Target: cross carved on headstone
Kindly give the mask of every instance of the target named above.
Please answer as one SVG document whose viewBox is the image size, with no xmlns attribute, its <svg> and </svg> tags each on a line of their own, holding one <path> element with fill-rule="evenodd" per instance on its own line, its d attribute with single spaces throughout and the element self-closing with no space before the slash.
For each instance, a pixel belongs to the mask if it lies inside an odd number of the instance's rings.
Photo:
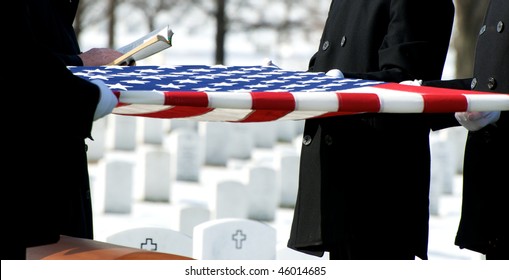
<svg viewBox="0 0 509 280">
<path fill-rule="evenodd" d="M 243 234 L 242 231 L 243 230 L 237 230 L 235 234 L 232 235 L 232 241 L 233 239 L 236 243 L 236 249 L 242 249 L 242 241 L 245 241 L 247 239 L 247 235 Z"/>
<path fill-rule="evenodd" d="M 146 239 L 145 243 L 141 243 L 140 248 L 141 246 L 141 249 L 152 251 L 157 251 L 157 243 L 153 243 L 153 239 L 151 238 L 146 238 Z"/>
</svg>

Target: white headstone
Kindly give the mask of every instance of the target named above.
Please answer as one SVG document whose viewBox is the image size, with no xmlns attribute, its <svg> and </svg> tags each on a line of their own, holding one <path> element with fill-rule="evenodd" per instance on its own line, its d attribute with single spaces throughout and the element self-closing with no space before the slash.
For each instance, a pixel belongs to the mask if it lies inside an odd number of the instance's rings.
<svg viewBox="0 0 509 280">
<path fill-rule="evenodd" d="M 451 152 L 450 142 L 446 141 L 445 134 L 438 132 L 431 132 L 430 137 L 431 163 L 431 170 L 430 193 L 429 197 L 430 199 L 430 203 L 429 207 L 431 215 L 440 215 L 440 200 L 442 194 L 452 194 L 454 185 L 454 173 L 453 158 Z"/>
<path fill-rule="evenodd" d="M 279 151 L 277 163 L 279 163 L 277 167 L 279 171 L 279 176 L 281 192 L 280 201 L 279 205 L 282 207 L 293 208 L 295 205 L 297 196 L 298 188 L 299 174 L 300 160 L 300 156 L 298 152 L 293 149 L 285 149 Z"/>
<path fill-rule="evenodd" d="M 253 127 L 254 143 L 255 147 L 260 148 L 273 148 L 277 142 L 278 135 L 277 128 L 277 122 L 270 122 L 250 123 Z"/>
<path fill-rule="evenodd" d="M 277 121 L 277 137 L 278 141 L 287 143 L 291 143 L 295 138 L 297 135 L 297 122 L 295 121 Z"/>
<path fill-rule="evenodd" d="M 138 124 L 140 128 L 140 140 L 139 142 L 143 144 L 162 145 L 165 134 L 164 127 L 164 119 L 154 118 L 138 118 Z"/>
<path fill-rule="evenodd" d="M 142 194 L 143 200 L 157 202 L 169 202 L 171 196 L 172 176 L 170 166 L 170 153 L 166 150 L 159 146 L 144 145 L 137 149 L 138 160 L 137 163 L 137 174 L 139 177 L 138 181 L 142 190 Z"/>
<path fill-rule="evenodd" d="M 211 212 L 209 209 L 200 205 L 196 205 L 184 204 L 177 207 L 178 212 L 176 216 L 178 217 L 176 221 L 178 230 L 183 233 L 192 237 L 194 228 L 197 225 L 206 222 L 210 220 Z"/>
<path fill-rule="evenodd" d="M 435 175 L 440 176 L 439 180 L 442 185 L 442 193 L 448 194 L 452 194 L 454 182 L 453 181 L 455 173 L 454 153 L 451 141 L 448 138 L 448 134 L 444 131 L 437 131 L 430 134 L 431 159 L 431 163 L 436 165 Z"/>
<path fill-rule="evenodd" d="M 235 159 L 239 159 L 246 160 L 251 158 L 255 143 L 252 126 L 247 125 L 238 123 L 231 123 L 232 131 L 230 142 L 231 147 L 230 148 L 230 157 Z"/>
<path fill-rule="evenodd" d="M 216 219 L 231 218 L 237 218 L 246 219 L 248 216 L 248 208 L 249 204 L 248 198 L 247 189 L 246 185 L 239 181 L 231 180 L 224 180 L 226 181 L 221 181 L 216 185 L 215 194 L 215 201 L 212 203 L 215 215 L 214 215 Z"/>
<path fill-rule="evenodd" d="M 193 120 L 185 119 L 186 118 L 182 119 L 171 119 L 167 128 L 169 130 L 166 132 L 172 132 L 178 129 L 189 129 L 195 131 L 197 131 L 198 127 L 198 122 L 197 122 Z"/>
<path fill-rule="evenodd" d="M 249 203 L 248 214 L 248 218 L 250 219 L 262 221 L 273 221 L 275 218 L 276 211 L 279 205 L 281 191 L 277 183 L 276 172 L 274 168 L 266 165 L 260 165 L 258 166 L 251 166 L 249 173 L 249 179 L 247 189 Z"/>
<path fill-rule="evenodd" d="M 466 140 L 468 133 L 467 129 L 461 126 L 457 126 L 459 127 L 454 127 L 448 128 L 444 131 L 447 133 L 447 140 L 450 144 L 451 150 L 452 148 L 453 158 L 454 170 L 456 174 L 463 174 L 463 169 L 464 153 Z"/>
<path fill-rule="evenodd" d="M 257 221 L 242 219 L 221 219 L 210 221 L 196 226 L 194 230 L 193 241 L 193 258 L 200 260 L 274 260 L 276 257 L 276 231 L 273 227 Z"/>
<path fill-rule="evenodd" d="M 146 227 L 144 228 L 138 228 L 126 230 L 112 235 L 106 238 L 106 242 L 128 247 L 160 252 L 189 257 L 192 257 L 192 250 L 193 242 L 191 237 L 178 231 L 164 228 Z"/>
<path fill-rule="evenodd" d="M 174 175 L 176 180 L 183 181 L 198 182 L 200 178 L 200 173 L 202 164 L 202 148 L 200 139 L 197 131 L 183 128 L 171 132 L 169 136 L 164 141 L 164 147 L 170 151 L 171 159 L 171 171 Z"/>
<path fill-rule="evenodd" d="M 134 151 L 136 147 L 136 118 L 131 116 L 126 116 L 109 114 L 108 117 L 107 144 L 107 147 L 112 150 Z"/>
<path fill-rule="evenodd" d="M 303 120 L 299 120 L 295 121 L 296 132 L 296 136 L 302 135 L 304 131 L 305 121 Z"/>
<path fill-rule="evenodd" d="M 221 166 L 226 166 L 228 159 L 230 155 L 230 150 L 231 146 L 230 142 L 232 130 L 231 123 L 225 122 L 200 122 L 199 125 L 199 134 L 204 143 L 204 165 Z"/>
<path fill-rule="evenodd" d="M 105 213 L 121 213 L 126 214 L 131 212 L 133 201 L 134 169 L 134 164 L 132 158 L 128 155 L 121 153 L 112 153 L 110 152 L 105 159 L 104 164 L 105 171 L 103 173 L 105 177 L 104 180 L 105 191 L 104 198 L 104 209 Z"/>
</svg>

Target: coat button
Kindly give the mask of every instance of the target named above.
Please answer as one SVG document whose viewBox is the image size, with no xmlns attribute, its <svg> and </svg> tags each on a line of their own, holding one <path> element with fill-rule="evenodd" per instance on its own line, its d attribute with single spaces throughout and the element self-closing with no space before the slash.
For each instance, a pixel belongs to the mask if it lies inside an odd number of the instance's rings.
<svg viewBox="0 0 509 280">
<path fill-rule="evenodd" d="M 312 137 L 309 135 L 305 135 L 303 138 L 302 143 L 307 146 L 311 144 L 312 140 Z"/>
<path fill-rule="evenodd" d="M 475 89 L 477 85 L 477 78 L 473 78 L 471 82 L 471 89 Z"/>
<path fill-rule="evenodd" d="M 346 36 L 343 36 L 341 40 L 341 47 L 344 47 L 346 43 L 347 39 Z"/>
<path fill-rule="evenodd" d="M 322 50 L 324 50 L 324 51 L 328 49 L 330 44 L 329 41 L 325 41 L 322 46 Z"/>
<path fill-rule="evenodd" d="M 330 146 L 333 144 L 333 137 L 330 135 L 325 135 L 325 143 Z"/>
<path fill-rule="evenodd" d="M 488 88 L 492 90 L 496 88 L 497 86 L 497 82 L 495 78 L 491 77 L 488 80 L 488 85 L 487 83 Z"/>
<path fill-rule="evenodd" d="M 479 35 L 483 35 L 481 34 L 485 33 L 487 27 L 485 26 L 487 25 L 483 25 L 480 30 Z"/>
<path fill-rule="evenodd" d="M 489 246 L 493 248 L 496 248 L 498 244 L 498 240 L 499 242 L 498 238 L 493 238 L 495 239 L 490 239 L 488 242 Z"/>
<path fill-rule="evenodd" d="M 497 25 L 497 32 L 502 33 L 504 29 L 504 23 L 501 21 L 499 21 Z"/>
</svg>

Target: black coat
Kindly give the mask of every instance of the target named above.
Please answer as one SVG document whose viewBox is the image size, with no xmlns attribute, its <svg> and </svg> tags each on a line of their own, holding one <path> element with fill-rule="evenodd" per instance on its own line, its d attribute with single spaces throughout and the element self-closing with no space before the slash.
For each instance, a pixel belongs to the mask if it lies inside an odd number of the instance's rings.
<svg viewBox="0 0 509 280">
<path fill-rule="evenodd" d="M 82 66 L 83 62 L 78 56 L 81 52 L 78 41 L 73 26 L 74 19 L 79 5 L 79 0 L 64 1 L 60 0 L 29 0 L 30 21 L 36 26 L 35 32 L 36 37 L 40 43 L 47 46 L 67 65 Z"/>
<path fill-rule="evenodd" d="M 461 219 L 455 243 L 456 245 L 485 254 L 493 251 L 494 248 L 504 248 L 507 257 L 509 248 L 509 178 L 507 174 L 509 170 L 509 111 L 503 111 L 496 125 L 490 125 L 478 131 L 468 133 L 465 152 L 463 175 L 463 199 Z M 505 0 L 491 0 L 477 43 L 472 88 L 476 90 L 509 94 L 509 2 Z"/>
<path fill-rule="evenodd" d="M 430 165 L 429 134 L 431 126 L 426 116 L 422 114 L 361 114 L 356 115 L 306 120 L 301 155 L 298 197 L 288 247 L 304 252 L 320 256 L 325 251 L 335 250 L 343 258 L 403 258 L 401 254 L 426 259 L 428 238 Z M 335 68 L 340 70 L 348 77 L 397 82 L 416 79 L 440 79 L 449 45 L 455 8 L 450 0 L 333 0 L 318 50 L 310 61 L 309 71 L 325 71 Z M 372 251 L 370 255 L 362 255 L 365 251 Z"/>
<path fill-rule="evenodd" d="M 69 236 L 93 239 L 93 217 L 90 188 L 85 138 L 90 137 L 92 122 L 88 112 L 82 116 L 77 125 L 80 130 L 75 133 L 68 133 L 62 134 L 57 139 L 64 139 L 69 149 L 68 151 L 60 150 L 67 158 L 59 164 L 65 164 L 66 172 L 69 176 L 68 186 L 62 191 L 60 203 L 62 208 L 60 214 L 60 233 Z M 53 0 L 29 0 L 29 6 L 30 20 L 36 37 L 39 42 L 47 47 L 66 65 L 83 65 L 78 56 L 80 49 L 72 24 L 79 4 L 78 0 L 69 1 Z M 69 118 L 65 114 L 60 118 Z"/>
<path fill-rule="evenodd" d="M 14 42 L 24 42 L 19 44 L 5 44 L 7 56 L 4 62 L 10 67 L 4 77 L 7 81 L 23 81 L 12 85 L 16 87 L 15 94 L 9 95 L 12 99 L 13 117 L 5 119 L 6 139 L 10 152 L 5 160 L 9 163 L 5 180 L 10 183 L 2 188 L 2 221 L 5 229 L 3 233 L 10 242 L 5 242 L 2 252 L 2 259 L 23 257 L 14 252 L 21 252 L 27 247 L 57 242 L 61 234 L 83 237 L 91 237 L 91 215 L 88 172 L 84 139 L 90 136 L 94 114 L 100 95 L 98 87 L 72 74 L 65 66 L 36 36 L 37 26 L 32 23 L 29 1 L 21 0 L 6 3 L 12 13 L 11 22 L 17 28 L 7 28 L 5 36 Z"/>
</svg>

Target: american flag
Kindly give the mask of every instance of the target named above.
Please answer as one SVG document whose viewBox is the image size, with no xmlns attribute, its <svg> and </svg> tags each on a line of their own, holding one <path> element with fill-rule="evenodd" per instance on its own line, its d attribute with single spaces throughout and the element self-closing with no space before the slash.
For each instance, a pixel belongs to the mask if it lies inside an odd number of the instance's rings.
<svg viewBox="0 0 509 280">
<path fill-rule="evenodd" d="M 509 110 L 509 94 L 494 94 L 466 90 L 464 91 L 367 80 L 338 78 L 325 73 L 287 70 L 274 66 L 174 65 L 170 66 L 126 66 L 68 67 L 74 74 L 86 79 L 101 79 L 119 96 L 120 103 L 112 113 L 123 115 L 158 118 L 186 118 L 201 121 L 260 122 L 280 120 L 299 120 L 339 115 L 369 112 L 386 113 L 411 113 L 477 111 L 500 111 Z"/>
</svg>

